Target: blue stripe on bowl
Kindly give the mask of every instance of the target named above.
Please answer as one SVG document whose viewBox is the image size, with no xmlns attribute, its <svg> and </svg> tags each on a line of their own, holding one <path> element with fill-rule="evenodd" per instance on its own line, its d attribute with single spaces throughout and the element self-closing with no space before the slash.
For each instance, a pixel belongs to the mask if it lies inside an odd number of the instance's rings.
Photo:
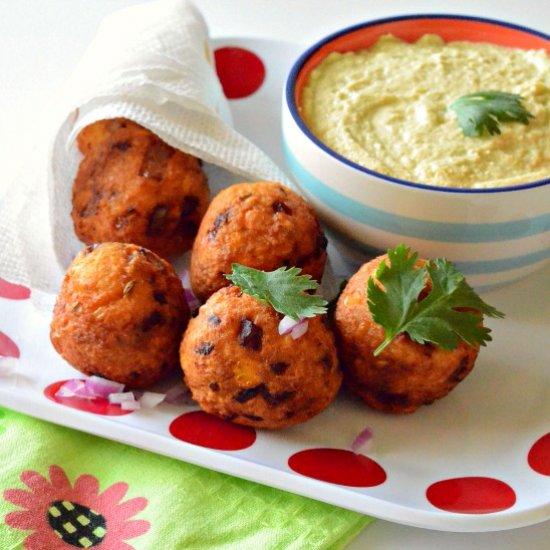
<svg viewBox="0 0 550 550">
<path fill-rule="evenodd" d="M 488 260 L 453 262 L 459 271 L 466 276 L 479 275 L 492 275 L 521 268 L 527 267 L 542 261 L 550 259 L 550 248 L 519 256 L 502 258 L 497 260 Z M 336 233 L 332 233 L 331 238 L 337 239 L 340 243 L 346 247 L 355 249 L 365 254 L 365 261 L 368 261 L 374 257 L 385 253 L 387 251 L 380 249 L 375 249 L 348 236 Z M 482 286 L 476 285 L 476 289 L 482 288 L 484 290 L 495 288 L 497 286 L 507 284 L 507 281 L 497 283 L 493 283 Z M 516 278 L 521 279 L 523 276 Z"/>
<path fill-rule="evenodd" d="M 472 285 L 477 293 L 481 294 L 499 289 L 522 280 L 532 272 L 527 273 L 529 274 L 523 274 L 519 276 L 511 278 L 496 282 L 484 284 L 481 285 L 477 284 Z"/>
<path fill-rule="evenodd" d="M 471 261 L 463 262 L 456 262 L 457 268 L 465 275 L 475 275 L 489 273 L 493 273 L 521 268 L 531 265 L 550 258 L 550 248 L 548 249 L 539 251 L 519 256 L 506 258 L 495 260 Z"/>
<path fill-rule="evenodd" d="M 315 196 L 322 202 L 344 215 L 362 224 L 392 233 L 396 233 L 404 236 L 445 242 L 470 243 L 496 242 L 523 238 L 539 234 L 550 230 L 550 214 L 544 214 L 532 218 L 507 222 L 493 223 L 471 224 L 425 221 L 409 217 L 392 214 L 356 201 L 338 192 L 324 184 L 303 167 L 293 154 L 285 140 L 283 144 L 287 163 L 298 181 L 308 192 Z"/>
</svg>

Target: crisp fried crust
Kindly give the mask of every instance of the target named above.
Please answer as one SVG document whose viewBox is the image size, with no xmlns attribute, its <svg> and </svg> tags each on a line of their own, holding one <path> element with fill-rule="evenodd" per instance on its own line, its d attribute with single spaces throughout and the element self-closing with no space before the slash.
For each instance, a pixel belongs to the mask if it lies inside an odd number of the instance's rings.
<svg viewBox="0 0 550 550">
<path fill-rule="evenodd" d="M 218 290 L 200 309 L 198 316 L 191 320 L 181 345 L 181 361 L 185 381 L 191 390 L 194 399 L 208 412 L 240 424 L 272 429 L 285 427 L 303 422 L 323 411 L 334 399 L 340 386 L 342 376 L 338 366 L 333 334 L 326 326 L 323 318 L 319 316 L 309 320 L 309 330 L 295 341 L 290 335 L 278 335 L 278 326 L 281 316 L 270 307 L 243 293 L 235 286 Z"/>
<path fill-rule="evenodd" d="M 135 388 L 145 388 L 173 371 L 179 364 L 178 348 L 189 314 L 181 283 L 170 264 L 146 249 L 131 244 L 105 243 L 90 246 L 79 253 L 66 273 L 54 310 L 50 336 L 55 349 L 75 368 L 87 375 L 99 375 Z"/>
<path fill-rule="evenodd" d="M 223 275 L 231 272 L 231 263 L 238 263 L 268 272 L 283 266 L 294 266 L 302 268 L 303 272 L 320 281 L 324 270 L 327 241 L 314 211 L 302 198 L 291 190 L 277 183 L 262 182 L 236 184 L 222 191 L 212 201 L 201 223 L 193 248 L 190 274 L 193 291 L 203 301 L 216 291 L 230 283 Z"/>
<path fill-rule="evenodd" d="M 78 137 L 78 145 L 83 155 L 73 187 L 73 207 L 72 214 L 76 235 L 87 244 L 112 241 L 133 243 L 145 247 L 166 258 L 190 249 L 203 215 L 207 207 L 209 194 L 206 177 L 197 158 L 170 147 L 148 130 L 126 119 L 113 119 L 95 122 L 82 130 Z"/>
<path fill-rule="evenodd" d="M 391 413 L 413 413 L 419 406 L 430 404 L 448 394 L 472 369 L 479 351 L 462 341 L 455 350 L 448 351 L 429 343 L 422 345 L 414 342 L 404 333 L 395 338 L 379 356 L 375 357 L 372 352 L 383 342 L 385 335 L 384 329 L 373 320 L 367 302 L 367 283 L 370 276 L 374 276 L 378 265 L 388 257 L 384 255 L 364 264 L 350 280 L 338 301 L 335 313 L 335 322 L 339 355 L 343 366 L 346 385 L 372 408 Z M 418 260 L 420 265 L 425 260 Z"/>
</svg>

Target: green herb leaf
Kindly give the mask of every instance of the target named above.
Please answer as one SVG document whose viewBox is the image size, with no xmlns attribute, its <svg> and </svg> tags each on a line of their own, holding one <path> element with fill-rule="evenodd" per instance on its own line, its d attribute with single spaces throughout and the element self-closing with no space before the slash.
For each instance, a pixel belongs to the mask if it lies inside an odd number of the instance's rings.
<svg viewBox="0 0 550 550">
<path fill-rule="evenodd" d="M 529 124 L 529 118 L 535 118 L 520 104 L 523 98 L 517 94 L 495 91 L 487 91 L 464 95 L 452 103 L 450 107 L 457 115 L 459 124 L 465 136 L 472 137 L 480 137 L 486 132 L 491 135 L 500 134 L 499 122 L 507 122 L 514 121 Z"/>
<path fill-rule="evenodd" d="M 302 269 L 295 267 L 282 267 L 274 271 L 266 272 L 234 263 L 232 267 L 232 273 L 225 276 L 243 291 L 263 303 L 271 305 L 275 310 L 296 320 L 313 317 L 318 314 L 324 314 L 327 310 L 326 306 L 328 302 L 318 295 L 307 294 L 306 291 L 318 289 L 319 284 L 308 275 L 300 275 Z"/>
<path fill-rule="evenodd" d="M 379 355 L 398 334 L 406 332 L 412 340 L 421 344 L 429 342 L 448 350 L 456 349 L 461 339 L 471 346 L 484 345 L 491 340 L 490 329 L 481 326 L 482 314 L 492 317 L 501 318 L 505 315 L 484 302 L 466 282 L 463 275 L 447 259 L 436 259 L 415 270 L 415 265 L 418 255 L 410 252 L 409 248 L 401 244 L 394 249 L 388 250 L 389 266 L 382 262 L 376 272 L 376 278 L 383 288 L 376 283 L 375 278 L 371 276 L 367 283 L 368 304 L 374 320 L 384 328 L 386 337 L 380 346 L 375 350 L 374 355 Z M 431 290 L 422 300 L 418 300 L 429 278 L 431 282 Z M 467 308 L 472 310 L 461 311 L 457 308 Z"/>
</svg>

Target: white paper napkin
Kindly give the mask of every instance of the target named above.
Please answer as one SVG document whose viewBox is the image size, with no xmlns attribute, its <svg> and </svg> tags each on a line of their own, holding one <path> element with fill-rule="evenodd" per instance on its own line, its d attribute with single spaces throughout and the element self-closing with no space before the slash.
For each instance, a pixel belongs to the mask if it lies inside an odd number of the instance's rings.
<svg viewBox="0 0 550 550">
<path fill-rule="evenodd" d="M 236 181 L 278 181 L 294 188 L 293 184 L 265 153 L 231 127 L 230 111 L 214 69 L 206 24 L 195 6 L 187 0 L 158 0 L 116 12 L 104 19 L 96 35 L 53 108 L 53 121 L 44 135 L 33 136 L 39 141 L 29 163 L 0 205 L 0 277 L 32 287 L 35 304 L 43 310 L 50 307 L 68 265 L 82 245 L 74 233 L 71 215 L 72 183 L 81 158 L 74 139 L 82 128 L 97 120 L 116 117 L 129 118 L 149 129 L 170 145 L 202 159 L 212 192 Z"/>
</svg>

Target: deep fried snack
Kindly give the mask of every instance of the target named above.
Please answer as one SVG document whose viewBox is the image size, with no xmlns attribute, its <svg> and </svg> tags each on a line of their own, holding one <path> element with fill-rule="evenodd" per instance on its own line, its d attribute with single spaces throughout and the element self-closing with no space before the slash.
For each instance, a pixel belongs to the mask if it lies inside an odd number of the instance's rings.
<svg viewBox="0 0 550 550">
<path fill-rule="evenodd" d="M 87 244 L 112 241 L 133 243 L 145 247 L 166 258 L 190 249 L 208 202 L 209 194 L 206 177 L 197 158 L 170 147 L 150 131 L 126 119 L 112 119 L 95 122 L 83 129 L 78 137 L 78 145 L 83 155 L 73 187 L 73 206 L 72 215 L 75 231 L 80 240 Z"/>
<path fill-rule="evenodd" d="M 135 245 L 119 243 L 105 243 L 87 247 L 78 254 L 66 273 L 54 310 L 50 334 L 51 340 L 57 352 L 75 368 L 87 375 L 98 375 L 137 388 L 145 388 L 172 372 L 179 364 L 178 350 L 181 336 L 190 316 L 180 280 L 169 263 L 147 250 Z"/>
<path fill-rule="evenodd" d="M 192 288 L 197 297 L 203 301 L 220 288 L 230 285 L 224 274 L 231 273 L 231 263 L 237 263 L 269 272 L 282 266 L 295 266 L 301 268 L 303 273 L 311 275 L 315 280 L 321 280 L 326 260 L 327 241 L 313 209 L 296 193 L 278 183 L 262 182 L 236 184 L 222 191 L 212 201 L 201 223 L 193 248 L 190 273 Z"/>
<path fill-rule="evenodd" d="M 198 316 L 192 319 L 183 339 L 180 352 L 184 378 L 194 397 L 205 411 L 240 424 L 273 429 L 285 427 L 303 422 L 323 411 L 334 399 L 341 384 L 342 376 L 338 366 L 334 338 L 321 316 L 310 319 L 308 331 L 295 341 L 290 335 L 279 336 L 278 326 L 281 316 L 270 307 L 241 292 L 238 287 L 232 286 L 218 291 L 200 308 Z"/>
<path fill-rule="evenodd" d="M 367 301 L 367 283 L 370 276 L 374 276 L 380 263 L 387 260 L 387 254 L 364 264 L 350 280 L 338 300 L 335 312 L 335 324 L 339 355 L 343 368 L 346 385 L 372 408 L 385 412 L 396 413 L 413 413 L 420 405 L 427 405 L 446 395 L 472 371 L 479 350 L 470 346 L 461 340 L 457 348 L 450 352 L 428 342 L 422 345 L 415 342 L 405 333 L 399 334 L 377 358 L 372 353 L 385 339 L 384 329 L 373 320 Z M 425 260 L 418 260 L 417 267 L 423 264 Z"/>
</svg>

